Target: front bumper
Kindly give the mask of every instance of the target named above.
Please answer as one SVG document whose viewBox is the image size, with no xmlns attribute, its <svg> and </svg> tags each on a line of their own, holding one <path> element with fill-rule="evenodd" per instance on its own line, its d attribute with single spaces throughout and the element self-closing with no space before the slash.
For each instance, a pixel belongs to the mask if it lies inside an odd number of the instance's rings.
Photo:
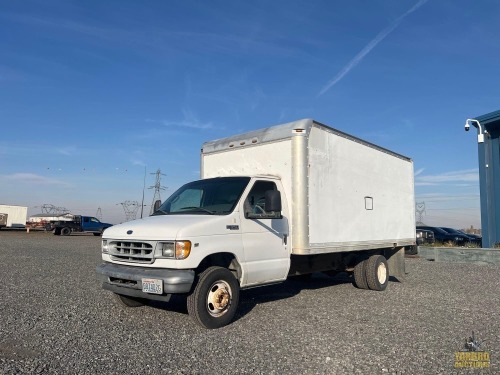
<svg viewBox="0 0 500 375">
<path fill-rule="evenodd" d="M 108 263 L 104 263 L 96 267 L 97 278 L 102 282 L 103 288 L 118 294 L 139 298 L 163 301 L 169 301 L 172 294 L 181 294 L 190 292 L 195 278 L 195 272 L 191 270 L 163 269 L 129 266 Z M 153 294 L 142 292 L 142 278 L 151 278 L 163 280 L 163 294 Z"/>
</svg>

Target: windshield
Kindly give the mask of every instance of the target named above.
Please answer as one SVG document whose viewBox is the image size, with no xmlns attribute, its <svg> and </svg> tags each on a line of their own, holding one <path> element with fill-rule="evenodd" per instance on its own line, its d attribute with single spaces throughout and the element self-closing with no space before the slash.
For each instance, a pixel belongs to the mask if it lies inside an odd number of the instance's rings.
<svg viewBox="0 0 500 375">
<path fill-rule="evenodd" d="M 242 194 L 250 179 L 247 177 L 226 177 L 201 180 L 189 183 L 181 187 L 166 200 L 153 215 L 188 214 L 213 215 L 225 215 L 232 212 Z"/>
</svg>

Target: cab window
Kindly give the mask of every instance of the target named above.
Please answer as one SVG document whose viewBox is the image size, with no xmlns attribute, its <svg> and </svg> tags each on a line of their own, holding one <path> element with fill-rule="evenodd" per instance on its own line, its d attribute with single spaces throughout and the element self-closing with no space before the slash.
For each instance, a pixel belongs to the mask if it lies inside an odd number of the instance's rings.
<svg viewBox="0 0 500 375">
<path fill-rule="evenodd" d="M 266 191 L 273 190 L 277 190 L 277 187 L 275 183 L 271 181 L 257 181 L 252 188 L 244 202 L 244 206 L 245 216 L 248 218 L 274 218 L 279 217 L 274 213 L 267 213 L 265 204 L 266 203 L 265 196 Z"/>
</svg>

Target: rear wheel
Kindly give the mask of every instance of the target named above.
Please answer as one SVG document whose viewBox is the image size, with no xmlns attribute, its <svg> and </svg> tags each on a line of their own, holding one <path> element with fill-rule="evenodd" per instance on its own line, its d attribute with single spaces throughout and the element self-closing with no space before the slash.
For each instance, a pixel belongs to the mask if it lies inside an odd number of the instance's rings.
<svg viewBox="0 0 500 375">
<path fill-rule="evenodd" d="M 129 307 L 139 307 L 144 305 L 143 301 L 141 299 L 122 295 L 118 294 L 114 294 L 115 298 L 122 306 Z"/>
<path fill-rule="evenodd" d="M 368 286 L 366 276 L 365 268 L 366 264 L 366 260 L 363 260 L 356 264 L 356 265 L 354 269 L 354 282 L 356 286 L 357 287 L 361 289 L 368 289 Z"/>
<path fill-rule="evenodd" d="M 228 324 L 234 316 L 239 302 L 239 286 L 238 282 L 234 276 L 228 269 L 220 267 L 210 267 L 199 275 L 199 278 L 194 290 L 188 297 L 187 302 L 187 307 L 189 315 L 200 325 L 206 328 L 211 329 L 219 328 Z"/>
<path fill-rule="evenodd" d="M 380 255 L 372 255 L 367 261 L 365 268 L 366 279 L 369 289 L 378 291 L 382 291 L 386 289 L 388 282 L 389 278 L 389 274 L 388 265 L 386 260 L 384 256 Z"/>
<path fill-rule="evenodd" d="M 61 235 L 66 236 L 70 235 L 71 231 L 72 230 L 68 227 L 63 227 L 60 231 Z"/>
</svg>

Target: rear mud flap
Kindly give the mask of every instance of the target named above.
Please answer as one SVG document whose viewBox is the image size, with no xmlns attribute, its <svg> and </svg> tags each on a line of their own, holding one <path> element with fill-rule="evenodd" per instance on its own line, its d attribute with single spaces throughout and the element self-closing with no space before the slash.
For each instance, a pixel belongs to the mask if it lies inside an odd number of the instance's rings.
<svg viewBox="0 0 500 375">
<path fill-rule="evenodd" d="M 389 275 L 395 277 L 400 281 L 404 281 L 403 280 L 406 274 L 405 267 L 405 258 L 404 247 L 393 249 L 388 249 L 384 251 L 384 255 L 387 259 L 389 271 Z"/>
</svg>

